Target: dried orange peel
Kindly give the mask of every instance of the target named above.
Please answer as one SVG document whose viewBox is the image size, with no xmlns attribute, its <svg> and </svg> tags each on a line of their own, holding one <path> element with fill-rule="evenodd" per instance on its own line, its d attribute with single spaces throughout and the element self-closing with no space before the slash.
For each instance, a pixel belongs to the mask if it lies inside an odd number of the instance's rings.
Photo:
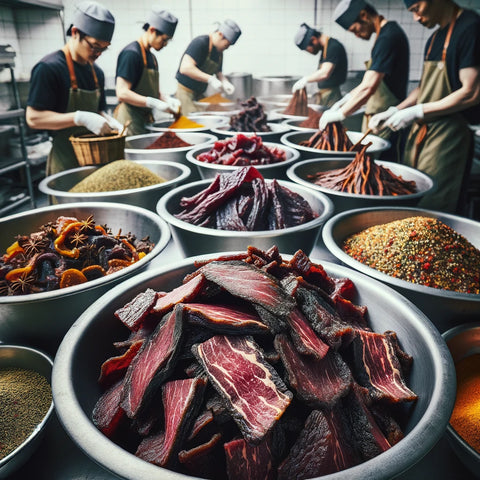
<svg viewBox="0 0 480 480">
<path fill-rule="evenodd" d="M 88 281 L 84 274 L 78 269 L 71 268 L 64 271 L 61 276 L 59 286 L 61 289 L 64 288 L 84 283 Z"/>
</svg>

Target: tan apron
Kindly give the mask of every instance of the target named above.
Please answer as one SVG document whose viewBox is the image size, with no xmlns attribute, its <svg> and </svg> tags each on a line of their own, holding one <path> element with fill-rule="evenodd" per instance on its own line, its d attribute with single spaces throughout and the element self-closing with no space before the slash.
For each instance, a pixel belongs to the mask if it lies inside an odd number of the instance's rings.
<svg viewBox="0 0 480 480">
<path fill-rule="evenodd" d="M 147 133 L 145 125 L 154 121 L 150 108 L 133 106 L 121 101 L 115 109 L 114 116 L 119 122 L 125 125 L 127 121 L 131 122 L 127 129 L 127 135 L 138 135 Z M 138 83 L 133 91 L 138 94 L 147 97 L 152 97 L 158 99 L 160 95 L 159 84 L 159 75 L 158 68 L 147 68 L 147 58 L 146 51 L 140 38 L 138 41 L 141 50 L 144 67 L 140 79 Z M 154 56 L 155 67 L 157 67 L 157 63 Z"/>
<path fill-rule="evenodd" d="M 52 132 L 52 147 L 47 159 L 46 172 L 47 176 L 67 170 L 80 167 L 69 139 L 70 135 L 82 135 L 90 132 L 84 127 L 75 126 Z M 80 110 L 98 113 L 100 98 L 100 90 L 98 80 L 93 65 L 91 65 L 93 78 L 95 83 L 95 90 L 89 90 L 79 89 L 74 69 L 74 63 L 69 49 L 66 44 L 62 49 L 65 55 L 71 83 L 66 113 L 72 112 Z"/>
<path fill-rule="evenodd" d="M 340 90 L 340 86 L 333 86 L 335 87 L 323 88 L 320 89 L 314 94 L 313 99 L 315 104 L 325 106 L 323 107 L 330 108 L 335 103 L 343 97 Z M 321 58 L 326 58 L 330 37 L 327 37 L 325 48 Z M 320 59 L 319 66 L 320 67 L 322 59 Z"/>
<path fill-rule="evenodd" d="M 406 164 L 418 169 L 432 176 L 437 181 L 437 190 L 430 195 L 426 195 L 419 203 L 419 207 L 449 212 L 455 212 L 461 190 L 462 182 L 471 149 L 471 135 L 467 122 L 460 113 L 455 113 L 440 117 L 431 122 L 417 122 L 412 126 L 406 144 L 404 160 Z M 425 58 L 417 103 L 424 103 L 437 101 L 449 95 L 452 91 L 448 77 L 446 63 L 446 55 L 448 46 L 458 13 L 456 9 L 445 39 L 441 61 L 434 61 L 428 60 L 434 37 Z"/>
<path fill-rule="evenodd" d="M 190 113 L 198 111 L 200 109 L 193 103 L 203 97 L 205 96 L 203 94 L 198 94 L 178 82 L 176 97 L 181 103 L 181 111 L 183 115 L 187 115 Z M 205 73 L 212 75 L 217 73 L 219 71 L 222 54 L 220 54 L 218 62 L 211 59 L 211 55 L 213 46 L 211 36 L 209 36 L 209 49 L 208 54 L 205 60 L 198 68 Z"/>
</svg>

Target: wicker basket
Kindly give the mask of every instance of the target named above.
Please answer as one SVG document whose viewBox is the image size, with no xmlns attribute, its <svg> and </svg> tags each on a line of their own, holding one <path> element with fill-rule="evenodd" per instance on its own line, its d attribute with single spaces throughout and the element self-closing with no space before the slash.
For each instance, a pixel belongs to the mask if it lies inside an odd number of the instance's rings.
<svg viewBox="0 0 480 480">
<path fill-rule="evenodd" d="M 105 136 L 98 136 L 94 134 L 86 134 L 78 136 L 70 135 L 70 140 L 72 144 L 75 154 L 80 166 L 101 165 L 120 159 L 124 159 L 125 140 L 127 136 L 117 133 L 113 133 Z"/>
</svg>

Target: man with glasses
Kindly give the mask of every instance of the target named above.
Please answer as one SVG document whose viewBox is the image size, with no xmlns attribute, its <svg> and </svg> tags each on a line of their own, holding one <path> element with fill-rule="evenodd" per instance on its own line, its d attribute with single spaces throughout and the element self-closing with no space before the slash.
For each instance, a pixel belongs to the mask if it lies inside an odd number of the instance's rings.
<svg viewBox="0 0 480 480">
<path fill-rule="evenodd" d="M 159 51 L 165 47 L 174 35 L 178 21 L 176 17 L 167 11 L 153 8 L 143 28 L 144 32 L 139 39 L 126 46 L 120 53 L 117 61 L 116 78 L 116 94 L 120 102 L 114 113 L 114 117 L 123 124 L 129 123 L 128 130 L 128 135 L 139 135 L 147 132 L 145 125 L 160 117 L 166 110 L 178 114 L 180 107 L 180 101 L 175 98 L 160 94 L 159 75 L 157 60 L 151 50 Z"/>
<path fill-rule="evenodd" d="M 67 30 L 68 42 L 63 48 L 48 55 L 35 65 L 32 71 L 29 94 L 27 102 L 26 117 L 27 124 L 33 129 L 50 130 L 53 138 L 53 145 L 47 161 L 46 174 L 49 175 L 79 166 L 69 136 L 92 132 L 98 135 L 104 135 L 123 127 L 118 122 L 104 113 L 106 106 L 104 87 L 104 73 L 94 62 L 109 47 L 115 24 L 114 16 L 103 6 L 95 2 L 81 2 L 75 8 L 73 22 Z"/>
</svg>

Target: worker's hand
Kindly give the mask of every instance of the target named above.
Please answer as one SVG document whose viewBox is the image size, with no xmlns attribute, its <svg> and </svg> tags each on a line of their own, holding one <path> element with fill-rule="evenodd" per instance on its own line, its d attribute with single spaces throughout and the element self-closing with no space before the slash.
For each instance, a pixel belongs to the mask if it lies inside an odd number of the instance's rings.
<svg viewBox="0 0 480 480">
<path fill-rule="evenodd" d="M 215 75 L 211 75 L 208 80 L 208 84 L 212 87 L 213 90 L 218 91 L 222 90 L 222 83 Z"/>
<path fill-rule="evenodd" d="M 320 118 L 319 123 L 319 128 L 320 130 L 324 130 L 326 126 L 330 123 L 342 121 L 345 119 L 345 116 L 341 110 L 335 110 L 329 109 L 324 112 Z"/>
<path fill-rule="evenodd" d="M 146 105 L 147 107 L 152 109 L 152 114 L 154 118 L 156 121 L 164 115 L 162 115 L 168 108 L 168 104 L 165 102 L 156 98 L 150 97 L 146 97 Z"/>
<path fill-rule="evenodd" d="M 373 133 L 377 133 L 385 127 L 384 123 L 394 114 L 398 111 L 398 107 L 392 106 L 386 110 L 382 112 L 376 114 L 371 117 L 367 127 L 372 129 Z"/>
<path fill-rule="evenodd" d="M 106 135 L 112 133 L 112 129 L 109 124 L 106 118 L 96 113 L 77 110 L 74 115 L 74 121 L 75 125 L 80 126 L 84 126 L 90 131 L 97 135 Z"/>
<path fill-rule="evenodd" d="M 294 93 L 299 90 L 301 90 L 307 86 L 308 81 L 306 76 L 305 76 L 296 81 L 292 87 L 292 93 Z"/>
<path fill-rule="evenodd" d="M 178 98 L 171 97 L 167 97 L 166 102 L 168 106 L 168 109 L 172 111 L 172 112 L 176 114 L 180 112 L 181 104 L 180 100 L 176 99 Z"/>
<path fill-rule="evenodd" d="M 330 109 L 335 111 L 340 109 L 351 97 L 351 93 L 347 93 L 339 100 L 335 103 L 334 103 Z"/>
<path fill-rule="evenodd" d="M 414 121 L 419 119 L 423 119 L 424 115 L 423 108 L 423 104 L 417 104 L 417 105 L 400 110 L 392 115 L 385 123 L 385 126 L 389 128 L 394 131 L 397 131 L 411 125 Z"/>
<path fill-rule="evenodd" d="M 235 90 L 235 86 L 230 82 L 226 79 L 225 78 L 222 82 L 222 88 L 224 92 L 228 95 L 232 95 L 233 94 Z"/>
<path fill-rule="evenodd" d="M 107 121 L 111 129 L 120 133 L 123 129 L 124 126 L 117 120 L 113 117 L 104 112 L 100 113 Z"/>
</svg>

